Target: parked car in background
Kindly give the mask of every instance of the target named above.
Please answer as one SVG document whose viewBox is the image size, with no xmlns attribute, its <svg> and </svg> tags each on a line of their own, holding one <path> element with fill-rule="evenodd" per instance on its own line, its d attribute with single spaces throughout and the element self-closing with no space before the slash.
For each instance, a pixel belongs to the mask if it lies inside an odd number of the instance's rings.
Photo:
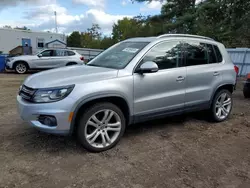
<svg viewBox="0 0 250 188">
<path fill-rule="evenodd" d="M 106 50 L 84 66 L 58 69 L 46 71 L 28 77 L 24 82 L 17 97 L 20 116 L 32 126 L 42 131 L 57 134 L 68 134 L 76 132 L 83 147 L 91 151 L 98 152 L 110 149 L 118 143 L 122 136 L 127 125 L 158 118 L 194 111 L 206 110 L 213 121 L 218 122 L 224 121 L 229 117 L 232 107 L 232 94 L 236 80 L 236 70 L 223 44 L 206 37 L 189 35 L 166 34 L 156 37 L 134 38 L 123 41 Z"/>
<path fill-rule="evenodd" d="M 84 57 L 75 51 L 67 49 L 45 49 L 35 55 L 24 55 L 7 58 L 6 63 L 6 69 L 14 70 L 17 72 L 15 73 L 23 74 L 32 69 L 48 69 L 66 66 L 80 64 L 80 65 L 84 64 Z"/>
<path fill-rule="evenodd" d="M 243 90 L 243 94 L 245 98 L 250 98 L 250 73 L 248 73 L 246 77 L 246 80 L 244 84 Z"/>
</svg>

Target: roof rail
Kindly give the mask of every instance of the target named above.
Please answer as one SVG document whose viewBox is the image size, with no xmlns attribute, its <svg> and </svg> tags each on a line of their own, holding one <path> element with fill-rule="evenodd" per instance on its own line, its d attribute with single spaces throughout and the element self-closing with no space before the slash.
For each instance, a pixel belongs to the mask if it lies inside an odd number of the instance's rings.
<svg viewBox="0 0 250 188">
<path fill-rule="evenodd" d="M 184 37 L 197 38 L 211 40 L 215 41 L 214 40 L 214 39 L 208 37 L 196 35 L 184 34 L 164 34 L 159 36 L 156 38 L 171 37 Z"/>
</svg>

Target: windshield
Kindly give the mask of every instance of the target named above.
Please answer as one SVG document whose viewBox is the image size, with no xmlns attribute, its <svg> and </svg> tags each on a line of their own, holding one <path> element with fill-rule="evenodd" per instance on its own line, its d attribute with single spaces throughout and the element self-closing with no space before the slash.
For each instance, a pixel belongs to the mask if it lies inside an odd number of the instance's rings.
<svg viewBox="0 0 250 188">
<path fill-rule="evenodd" d="M 137 54 L 149 43 L 145 42 L 122 42 L 113 46 L 102 53 L 95 58 L 86 65 L 91 66 L 95 66 L 109 68 L 119 69 L 123 69 L 135 56 Z"/>
<path fill-rule="evenodd" d="M 35 55 L 37 55 L 44 51 L 46 49 L 41 49 L 43 50 L 39 50 Z"/>
</svg>

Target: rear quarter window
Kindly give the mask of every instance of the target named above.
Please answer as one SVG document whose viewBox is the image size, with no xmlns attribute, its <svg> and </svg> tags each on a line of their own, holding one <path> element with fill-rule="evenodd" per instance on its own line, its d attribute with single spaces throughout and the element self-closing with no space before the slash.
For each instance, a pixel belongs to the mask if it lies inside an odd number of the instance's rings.
<svg viewBox="0 0 250 188">
<path fill-rule="evenodd" d="M 217 63 L 222 62 L 223 58 L 222 59 L 222 55 L 218 47 L 219 46 L 213 45 L 214 49 L 217 59 Z"/>
<path fill-rule="evenodd" d="M 68 56 L 74 56 L 76 54 L 72 51 L 67 51 Z"/>
<path fill-rule="evenodd" d="M 214 63 L 218 63 L 216 55 L 214 48 L 214 45 L 210 44 L 207 44 L 207 48 L 208 58 L 209 64 Z"/>
</svg>

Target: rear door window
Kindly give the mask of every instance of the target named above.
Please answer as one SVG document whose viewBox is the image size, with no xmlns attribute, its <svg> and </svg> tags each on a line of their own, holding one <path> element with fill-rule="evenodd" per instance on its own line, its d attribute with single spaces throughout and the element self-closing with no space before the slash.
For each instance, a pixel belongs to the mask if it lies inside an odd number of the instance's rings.
<svg viewBox="0 0 250 188">
<path fill-rule="evenodd" d="M 222 62 L 222 56 L 220 52 L 218 47 L 215 45 L 203 43 L 195 41 L 185 41 L 184 44 L 184 49 L 183 49 L 185 57 L 186 66 L 191 66 L 207 64 L 219 63 Z"/>
<path fill-rule="evenodd" d="M 205 43 L 202 43 L 194 41 L 192 41 L 186 42 L 188 41 L 184 42 L 184 49 L 183 49 L 186 61 L 186 66 L 192 66 L 199 65 L 208 64 L 208 55 Z"/>
<path fill-rule="evenodd" d="M 55 56 L 66 56 L 66 51 L 64 50 L 55 50 Z"/>
</svg>

